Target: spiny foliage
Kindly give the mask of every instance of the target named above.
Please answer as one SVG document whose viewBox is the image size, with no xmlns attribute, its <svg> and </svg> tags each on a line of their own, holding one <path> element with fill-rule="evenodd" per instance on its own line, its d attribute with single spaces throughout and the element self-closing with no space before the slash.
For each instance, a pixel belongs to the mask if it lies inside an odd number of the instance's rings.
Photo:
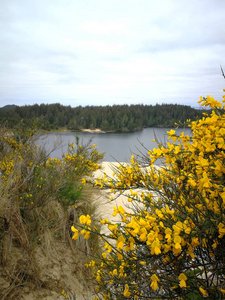
<svg viewBox="0 0 225 300">
<path fill-rule="evenodd" d="M 96 290 L 100 295 L 94 299 L 223 299 L 225 292 L 225 157 L 225 98 L 220 102 L 209 96 L 198 101 L 204 106 L 209 106 L 213 111 L 203 115 L 201 119 L 188 123 L 192 131 L 192 137 L 182 133 L 178 136 L 174 130 L 168 131 L 168 142 L 165 146 L 161 144 L 142 159 L 132 157 L 129 164 L 121 164 L 116 170 L 113 178 L 104 177 L 97 180 L 96 184 L 102 188 L 110 188 L 113 195 L 118 192 L 126 195 L 128 202 L 132 209 L 127 209 L 121 206 L 115 207 L 113 215 L 117 217 L 117 221 L 111 222 L 106 219 L 99 221 L 107 226 L 109 234 L 104 234 L 94 229 L 90 216 L 80 216 L 80 223 L 72 227 L 74 234 L 73 238 L 77 239 L 80 234 L 86 239 L 90 237 L 90 232 L 100 235 L 105 242 L 105 249 L 99 260 L 92 260 L 87 266 L 93 269 L 93 275 L 96 280 L 97 286 Z M 161 168 L 154 167 L 155 160 L 161 160 Z"/>
</svg>

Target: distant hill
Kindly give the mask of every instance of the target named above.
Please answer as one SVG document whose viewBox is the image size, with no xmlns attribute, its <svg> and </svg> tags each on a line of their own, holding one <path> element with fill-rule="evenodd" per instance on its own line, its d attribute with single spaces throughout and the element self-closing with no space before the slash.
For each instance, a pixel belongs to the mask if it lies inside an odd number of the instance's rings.
<svg viewBox="0 0 225 300">
<path fill-rule="evenodd" d="M 16 110 L 14 109 L 18 106 L 16 105 L 12 104 L 14 105 L 7 105 L 3 107 L 0 107 L 0 111 L 2 112 L 5 111 L 9 111 Z"/>
</svg>

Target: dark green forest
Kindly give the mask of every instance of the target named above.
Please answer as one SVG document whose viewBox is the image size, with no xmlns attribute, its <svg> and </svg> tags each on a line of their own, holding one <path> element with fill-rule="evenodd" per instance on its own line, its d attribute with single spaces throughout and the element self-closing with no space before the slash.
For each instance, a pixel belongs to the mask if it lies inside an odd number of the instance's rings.
<svg viewBox="0 0 225 300">
<path fill-rule="evenodd" d="M 29 127 L 35 120 L 39 128 L 45 130 L 56 130 L 62 128 L 75 131 L 87 128 L 94 129 L 99 128 L 103 131 L 117 131 L 121 132 L 141 130 L 142 128 L 149 127 L 174 127 L 174 123 L 182 122 L 183 123 L 188 119 L 194 120 L 197 117 L 202 116 L 202 109 L 198 110 L 186 105 L 170 104 L 142 105 L 124 105 L 102 106 L 79 106 L 74 108 L 57 103 L 55 104 L 40 104 L 20 106 L 12 105 L 8 105 L 0 108 L 0 124 L 11 128 L 15 127 L 21 120 Z"/>
</svg>

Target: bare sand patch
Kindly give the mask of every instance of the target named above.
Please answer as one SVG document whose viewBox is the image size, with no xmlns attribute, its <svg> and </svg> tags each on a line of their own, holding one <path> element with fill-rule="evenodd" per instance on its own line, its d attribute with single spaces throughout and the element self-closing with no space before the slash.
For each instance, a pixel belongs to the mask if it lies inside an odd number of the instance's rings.
<svg viewBox="0 0 225 300">
<path fill-rule="evenodd" d="M 102 189 L 101 194 L 101 196 L 97 199 L 99 206 L 98 213 L 103 219 L 106 218 L 111 222 L 117 222 L 121 220 L 120 216 L 115 217 L 112 215 L 114 211 L 114 207 L 117 206 L 115 207 L 121 206 L 125 208 L 127 212 L 132 213 L 133 211 L 133 207 L 132 202 L 128 202 L 128 198 L 130 194 L 130 191 L 126 191 L 126 192 L 121 194 L 118 192 L 115 194 L 111 193 L 110 189 Z M 114 177 L 113 173 L 118 166 L 122 164 L 122 165 L 126 165 L 128 163 L 120 162 L 103 162 L 102 165 L 102 169 L 95 172 L 94 177 L 97 178 L 103 178 L 105 173 L 108 177 L 112 178 Z M 112 196 L 114 199 L 112 202 L 110 199 Z M 137 189 L 138 193 L 139 189 Z"/>
<path fill-rule="evenodd" d="M 95 133 L 103 133 L 105 132 L 98 128 L 96 129 L 83 129 L 80 131 L 84 132 Z"/>
</svg>

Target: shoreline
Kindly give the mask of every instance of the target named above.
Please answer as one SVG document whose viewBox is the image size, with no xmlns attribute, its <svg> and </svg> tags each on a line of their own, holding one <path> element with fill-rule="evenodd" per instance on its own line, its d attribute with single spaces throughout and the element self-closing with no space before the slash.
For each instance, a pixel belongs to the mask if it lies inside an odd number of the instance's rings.
<svg viewBox="0 0 225 300">
<path fill-rule="evenodd" d="M 149 127 L 143 127 L 143 128 L 130 131 L 122 130 L 108 130 L 104 131 L 99 128 L 92 129 L 88 128 L 73 130 L 63 127 L 56 129 L 52 129 L 48 130 L 44 129 L 40 129 L 39 132 L 41 134 L 57 133 L 72 132 L 77 132 L 96 133 L 132 133 L 139 132 L 147 128 L 158 129 L 162 128 L 169 129 L 185 129 L 189 127 L 177 127 L 173 126 L 169 127 L 155 126 L 151 126 Z"/>
<path fill-rule="evenodd" d="M 102 219 L 107 219 L 111 222 L 115 222 L 116 223 L 121 221 L 120 215 L 114 216 L 113 217 L 114 207 L 123 206 L 128 212 L 133 213 L 132 204 L 133 203 L 128 202 L 128 196 L 130 195 L 130 191 L 127 190 L 126 193 L 119 194 L 121 193 L 119 191 L 115 194 L 111 192 L 111 189 L 99 189 L 100 193 L 100 195 L 95 198 L 94 201 L 98 204 L 97 215 Z M 96 171 L 95 170 L 93 177 L 96 179 L 105 177 L 104 176 L 105 173 L 108 177 L 113 178 L 115 169 L 120 165 L 127 165 L 127 163 L 125 162 L 114 162 L 104 161 L 100 164 L 102 168 Z M 105 234 L 109 233 L 107 226 L 103 226 L 101 230 Z M 109 200 L 113 196 L 114 200 Z"/>
<path fill-rule="evenodd" d="M 95 133 L 106 133 L 106 132 L 101 130 L 100 128 L 95 128 L 97 129 L 83 129 L 79 130 L 82 132 Z"/>
</svg>

